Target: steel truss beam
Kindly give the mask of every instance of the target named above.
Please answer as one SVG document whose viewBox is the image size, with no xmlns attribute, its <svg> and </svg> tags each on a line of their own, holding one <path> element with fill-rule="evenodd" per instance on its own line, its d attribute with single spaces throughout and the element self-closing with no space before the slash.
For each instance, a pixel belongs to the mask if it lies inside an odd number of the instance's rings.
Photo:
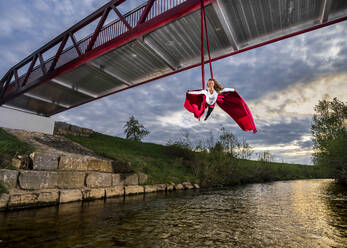
<svg viewBox="0 0 347 248">
<path fill-rule="evenodd" d="M 57 79 L 51 79 L 51 83 L 52 82 L 59 85 L 63 86 L 63 87 L 71 89 L 86 96 L 94 98 L 98 98 L 98 95 L 91 93 L 83 89 L 78 88 L 73 86 L 73 85 L 70 84 Z"/>
<path fill-rule="evenodd" d="M 332 0 L 324 0 L 323 2 L 323 6 L 321 12 L 320 23 L 324 23 L 328 21 L 328 19 L 332 3 Z"/>
<path fill-rule="evenodd" d="M 87 65 L 88 65 L 98 70 L 99 71 L 104 73 L 111 77 L 116 79 L 116 80 L 120 81 L 126 85 L 129 86 L 133 85 L 127 81 L 119 76 L 110 71 L 106 69 L 102 68 L 103 67 L 93 62 L 89 61 L 88 63 L 87 61 Z"/>
</svg>

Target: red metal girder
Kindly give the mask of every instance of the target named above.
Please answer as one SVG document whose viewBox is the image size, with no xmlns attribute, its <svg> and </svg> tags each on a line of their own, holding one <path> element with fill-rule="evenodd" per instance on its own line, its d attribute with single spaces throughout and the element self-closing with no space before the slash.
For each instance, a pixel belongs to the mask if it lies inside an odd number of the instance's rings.
<svg viewBox="0 0 347 248">
<path fill-rule="evenodd" d="M 44 60 L 41 53 L 38 54 L 39 57 L 41 69 L 44 75 L 45 73 L 46 75 L 46 69 L 45 65 Z"/>
<path fill-rule="evenodd" d="M 113 0 L 101 7 L 85 18 L 67 30 L 62 33 L 45 45 L 38 49 L 21 61 L 12 67 L 10 68 L 8 72 L 15 68 L 19 68 L 31 61 L 34 55 L 40 53 L 44 54 L 43 53 L 56 45 L 64 38 L 66 34 L 73 33 L 74 33 L 82 28 L 86 26 L 101 16 L 105 9 L 105 8 L 109 8 L 110 6 L 115 5 L 117 6 L 121 4 L 127 0 Z"/>
<path fill-rule="evenodd" d="M 128 29 L 129 30 L 133 29 L 132 28 L 128 22 L 126 21 L 124 17 L 114 5 L 111 6 L 114 11 L 118 16 L 120 19 Z"/>
<path fill-rule="evenodd" d="M 137 25 L 144 23 L 154 3 L 154 0 L 149 0 L 147 3 L 146 7 L 142 14 L 137 23 Z"/>
<path fill-rule="evenodd" d="M 75 48 L 78 55 L 81 56 L 82 54 L 82 53 L 77 42 L 73 33 L 69 33 L 69 35 L 73 43 Z"/>
<path fill-rule="evenodd" d="M 5 83 L 2 86 L 0 94 L 0 100 L 4 98 L 3 97 L 5 93 L 6 92 L 8 87 L 9 87 L 10 81 L 12 78 L 13 74 L 13 70 L 8 74 L 8 78 L 7 76 Z"/>
<path fill-rule="evenodd" d="M 63 49 L 65 46 L 69 36 L 67 35 L 65 35 L 62 40 L 58 50 L 57 51 L 56 56 L 55 54 L 54 59 L 49 69 L 49 71 L 53 71 L 56 65 L 63 50 Z"/>
<path fill-rule="evenodd" d="M 29 67 L 24 80 L 22 84 L 23 85 L 25 85 L 29 77 L 36 62 L 38 57 L 37 55 L 38 54 L 34 55 L 33 59 Z"/>
<path fill-rule="evenodd" d="M 17 69 L 14 69 L 15 83 L 15 84 L 17 88 L 17 91 L 20 87 L 19 83 L 18 70 Z"/>
<path fill-rule="evenodd" d="M 32 88 L 40 85 L 58 76 L 79 66 L 80 65 L 85 63 L 92 59 L 108 52 L 109 51 L 143 35 L 152 31 L 172 21 L 196 10 L 200 8 L 200 0 L 191 0 L 182 3 L 174 8 L 169 10 L 162 14 L 153 18 L 150 20 L 136 26 L 131 30 L 115 38 L 96 48 L 89 52 L 87 52 L 81 56 L 60 67 L 55 71 L 48 73 L 40 79 L 34 80 L 31 84 L 26 87 L 21 89 L 21 92 L 16 92 L 14 88 L 9 88 L 6 93 L 6 97 L 13 98 L 21 94 L 26 92 Z M 209 4 L 212 0 L 204 0 L 205 4 Z M 1 100 L 0 104 L 2 104 Z"/>
<path fill-rule="evenodd" d="M 95 42 L 106 19 L 109 13 L 110 9 L 111 8 L 106 8 L 96 28 L 87 47 L 86 52 L 90 51 L 92 49 Z"/>
</svg>

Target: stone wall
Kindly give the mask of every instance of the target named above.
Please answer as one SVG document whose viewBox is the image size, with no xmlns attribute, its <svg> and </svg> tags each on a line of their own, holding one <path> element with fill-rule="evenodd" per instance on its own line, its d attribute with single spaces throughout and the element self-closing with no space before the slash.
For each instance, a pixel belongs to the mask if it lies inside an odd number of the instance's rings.
<svg viewBox="0 0 347 248">
<path fill-rule="evenodd" d="M 37 152 L 30 155 L 32 159 L 32 170 L 24 169 L 13 170 L 3 169 L 0 170 L 0 183 L 6 186 L 10 193 L 5 193 L 0 196 L 0 210 L 24 208 L 58 204 L 76 201 L 81 201 L 136 194 L 142 194 L 161 191 L 168 191 L 199 188 L 199 186 L 186 182 L 177 185 L 173 184 L 144 185 L 148 180 L 148 176 L 143 173 L 119 173 L 115 172 L 111 161 L 85 156 L 68 156 L 58 157 L 54 154 L 40 153 Z"/>
<path fill-rule="evenodd" d="M 54 135 L 67 135 L 65 134 L 76 136 L 89 136 L 95 132 L 91 129 L 79 127 L 74 125 L 63 122 L 55 122 L 54 129 Z"/>
</svg>

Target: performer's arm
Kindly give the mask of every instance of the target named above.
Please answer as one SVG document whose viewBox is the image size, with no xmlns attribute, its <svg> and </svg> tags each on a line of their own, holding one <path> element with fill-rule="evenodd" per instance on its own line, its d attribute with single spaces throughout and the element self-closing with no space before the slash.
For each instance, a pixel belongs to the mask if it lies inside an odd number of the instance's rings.
<svg viewBox="0 0 347 248">
<path fill-rule="evenodd" d="M 205 94 L 206 92 L 206 90 L 202 90 L 198 91 L 187 91 L 188 94 Z"/>
<path fill-rule="evenodd" d="M 234 92 L 235 90 L 235 88 L 224 88 L 221 92 L 221 93 L 226 92 Z"/>
</svg>

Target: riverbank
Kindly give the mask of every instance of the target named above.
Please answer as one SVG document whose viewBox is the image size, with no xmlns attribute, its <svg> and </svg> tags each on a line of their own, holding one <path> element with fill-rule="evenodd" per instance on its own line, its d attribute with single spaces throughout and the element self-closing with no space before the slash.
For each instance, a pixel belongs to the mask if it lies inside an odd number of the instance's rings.
<svg viewBox="0 0 347 248">
<path fill-rule="evenodd" d="M 122 197 L 135 194 L 145 194 L 160 191 L 167 191 L 197 189 L 199 185 L 184 181 L 177 183 L 161 183 L 153 184 L 148 182 L 148 176 L 144 173 L 132 171 L 130 163 L 117 160 L 107 159 L 80 145 L 62 136 L 45 134 L 11 129 L 5 129 L 1 131 L 1 143 L 8 144 L 6 149 L 2 149 L 0 154 L 3 162 L 0 171 L 0 210 L 8 210 L 53 205 L 77 201 L 89 201 L 95 199 L 103 199 L 113 197 Z M 18 151 L 25 151 L 23 154 Z"/>
<path fill-rule="evenodd" d="M 73 201 L 82 201 L 134 194 L 143 194 L 159 191 L 167 191 L 205 187 L 226 186 L 262 182 L 311 178 L 323 178 L 323 173 L 317 167 L 311 166 L 236 159 L 218 148 L 196 152 L 176 144 L 167 146 L 150 143 L 146 143 L 109 136 L 71 125 L 65 124 L 56 130 L 56 135 L 51 135 L 10 129 L 0 130 L 2 144 L 8 144 L 0 150 L 1 165 L 0 178 L 0 209 L 11 209 L 60 204 Z"/>
</svg>

